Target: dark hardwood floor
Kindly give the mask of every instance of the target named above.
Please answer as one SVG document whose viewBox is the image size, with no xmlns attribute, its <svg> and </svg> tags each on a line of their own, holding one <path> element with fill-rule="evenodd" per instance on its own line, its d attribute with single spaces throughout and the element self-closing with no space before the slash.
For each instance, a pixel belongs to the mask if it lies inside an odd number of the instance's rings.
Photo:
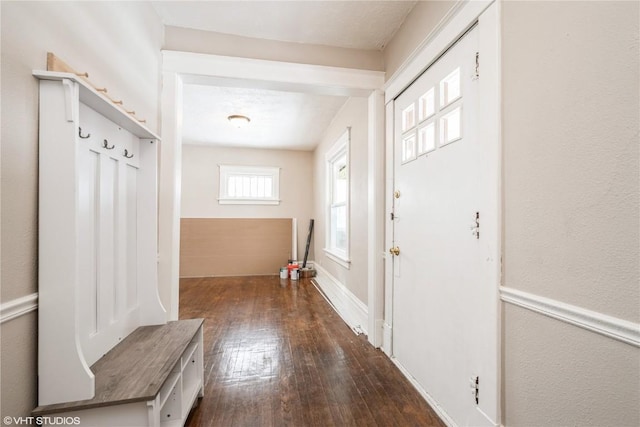
<svg viewBox="0 0 640 427">
<path fill-rule="evenodd" d="M 297 281 L 280 280 L 278 276 L 182 279 L 180 286 L 180 319 L 204 317 L 204 355 L 205 395 L 189 417 L 186 426 L 440 426 L 444 425 L 418 393 L 384 354 L 370 345 L 364 336 L 356 336 L 327 303 L 309 279 Z"/>
</svg>

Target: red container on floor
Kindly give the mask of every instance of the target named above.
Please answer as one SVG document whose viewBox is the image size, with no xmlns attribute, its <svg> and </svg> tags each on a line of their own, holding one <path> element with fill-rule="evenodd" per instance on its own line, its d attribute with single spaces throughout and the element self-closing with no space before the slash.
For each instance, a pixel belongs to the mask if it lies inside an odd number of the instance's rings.
<svg viewBox="0 0 640 427">
<path fill-rule="evenodd" d="M 294 269 L 298 269 L 299 267 L 297 263 L 292 263 L 294 264 L 288 264 L 287 268 L 288 270 L 288 277 L 291 278 L 291 271 Z"/>
</svg>

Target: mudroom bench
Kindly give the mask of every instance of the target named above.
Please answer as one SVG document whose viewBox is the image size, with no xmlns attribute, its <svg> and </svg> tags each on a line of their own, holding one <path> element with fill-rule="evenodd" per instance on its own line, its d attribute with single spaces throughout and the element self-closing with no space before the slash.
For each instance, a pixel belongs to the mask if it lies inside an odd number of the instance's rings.
<svg viewBox="0 0 640 427">
<path fill-rule="evenodd" d="M 38 406 L 32 413 L 44 425 L 78 424 L 84 426 L 182 426 L 194 404 L 203 393 L 203 319 L 172 321 L 161 300 L 158 287 L 158 148 L 161 139 L 119 101 L 114 101 L 86 80 L 86 75 L 69 72 L 53 54 L 48 54 L 47 71 L 33 71 L 39 82 L 39 191 Z"/>
<path fill-rule="evenodd" d="M 94 364 L 91 369 L 95 376 L 95 395 L 93 399 L 42 406 L 33 411 L 32 416 L 53 420 L 57 417 L 78 417 L 80 425 L 103 426 L 182 426 L 192 408 L 203 395 L 203 339 L 202 330 L 203 318 L 170 322 L 164 325 L 139 327 Z"/>
</svg>

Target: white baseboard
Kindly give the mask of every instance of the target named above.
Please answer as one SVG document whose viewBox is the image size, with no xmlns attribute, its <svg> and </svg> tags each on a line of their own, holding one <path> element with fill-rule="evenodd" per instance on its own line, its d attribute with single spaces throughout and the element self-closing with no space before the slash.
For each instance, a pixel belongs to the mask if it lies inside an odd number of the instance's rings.
<svg viewBox="0 0 640 427">
<path fill-rule="evenodd" d="M 384 322 L 382 326 L 383 333 L 383 337 L 382 350 L 388 357 L 392 358 L 392 327 L 388 323 Z"/>
<path fill-rule="evenodd" d="M 26 314 L 37 309 L 38 305 L 38 292 L 3 303 L 0 307 L 0 324 Z"/>
<path fill-rule="evenodd" d="M 640 325 L 636 323 L 617 318 L 583 308 L 508 287 L 500 287 L 500 296 L 502 301 L 524 308 L 596 333 L 609 337 L 640 348 Z"/>
<path fill-rule="evenodd" d="M 313 281 L 321 291 L 327 300 L 346 323 L 353 330 L 357 333 L 363 333 L 367 334 L 368 316 L 368 307 L 357 298 L 345 285 L 340 282 L 326 270 L 317 264 L 313 264 L 317 274 Z"/>
<path fill-rule="evenodd" d="M 395 365 L 409 381 L 413 386 L 427 402 L 444 423 L 449 427 L 456 427 L 457 425 L 453 420 L 447 413 L 435 400 L 417 381 L 398 361 L 396 358 L 392 357 L 390 359 Z"/>
</svg>

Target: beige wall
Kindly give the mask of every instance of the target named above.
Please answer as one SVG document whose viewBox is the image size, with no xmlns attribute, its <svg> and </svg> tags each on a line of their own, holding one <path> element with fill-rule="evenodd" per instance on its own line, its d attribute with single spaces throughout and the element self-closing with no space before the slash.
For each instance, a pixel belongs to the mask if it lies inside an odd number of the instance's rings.
<svg viewBox="0 0 640 427">
<path fill-rule="evenodd" d="M 540 2 L 508 3 L 503 7 L 503 71 L 505 184 L 506 276 L 509 286 L 635 322 L 640 321 L 638 276 L 639 209 L 638 186 L 639 73 L 638 48 L 638 3 L 582 2 Z"/>
<path fill-rule="evenodd" d="M 506 303 L 504 320 L 506 331 L 504 338 L 505 356 L 503 369 L 505 376 L 503 392 L 504 409 L 503 426 L 601 426 L 634 427 L 640 425 L 638 404 L 640 397 L 638 390 L 640 383 L 638 349 L 629 345 L 521 308 Z"/>
<path fill-rule="evenodd" d="M 313 188 L 313 173 L 312 152 L 287 150 L 266 150 L 245 148 L 213 147 L 185 144 L 182 150 L 182 189 L 181 218 L 298 218 L 298 258 L 303 259 L 309 221 L 313 216 L 312 200 Z M 281 203 L 277 205 L 220 205 L 217 200 L 219 191 L 219 164 L 235 165 L 272 166 L 281 167 L 280 184 L 280 193 Z"/>
<path fill-rule="evenodd" d="M 31 74 L 33 69 L 46 69 L 46 52 L 52 51 L 76 69 L 89 72 L 91 81 L 97 85 L 107 87 L 112 97 L 123 99 L 126 106 L 136 110 L 152 130 L 158 130 L 160 70 L 160 50 L 163 34 L 161 22 L 150 5 L 145 3 L 75 2 L 3 2 L 1 6 L 2 160 L 1 175 L 2 213 L 2 236 L 1 299 L 3 303 L 37 291 L 37 270 L 38 82 Z M 1 399 L 2 416 L 26 416 L 36 404 L 36 312 L 2 324 Z"/>
<path fill-rule="evenodd" d="M 504 268 L 503 285 L 635 323 L 640 322 L 639 151 L 639 6 L 637 2 L 505 2 L 501 1 L 504 201 Z M 640 426 L 640 355 L 637 348 L 507 303 L 503 308 L 503 424 L 510 426 L 583 425 Z M 388 80 L 448 11 L 453 2 L 419 2 L 383 53 Z"/>
<path fill-rule="evenodd" d="M 502 36 L 504 183 L 504 285 L 634 322 L 640 321 L 638 280 L 639 274 L 638 87 L 638 2 L 503 2 Z M 395 72 L 446 13 L 453 2 L 419 2 L 383 53 L 284 44 L 167 28 L 167 42 L 163 45 L 161 24 L 149 4 L 96 2 L 52 3 L 2 2 L 2 149 L 1 153 L 2 303 L 37 291 L 37 81 L 30 75 L 32 68 L 44 69 L 46 50 L 54 52 L 78 69 L 89 72 L 94 83 L 104 86 L 147 119 L 150 128 L 157 131 L 160 48 L 230 55 L 229 41 L 238 45 L 238 56 L 380 70 L 383 56 L 387 78 Z M 503 424 L 517 426 L 565 424 L 592 425 L 640 425 L 638 349 L 506 303 L 503 310 Z M 308 218 L 316 217 L 315 259 L 366 304 L 367 300 L 366 260 L 366 99 L 351 99 L 336 117 L 315 153 L 294 153 L 286 166 L 306 164 L 291 194 L 303 195 L 310 203 L 295 203 L 300 210 L 287 215 L 299 217 L 302 252 Z M 351 267 L 348 271 L 324 256 L 324 154 L 347 126 L 352 126 Z M 25 416 L 35 404 L 36 317 L 35 313 L 2 324 L 2 415 Z M 208 153 L 204 147 L 185 146 L 183 157 L 194 161 L 183 168 L 183 217 L 251 216 L 249 209 L 223 213 L 215 211 L 215 164 L 237 158 L 239 153 Z M 251 159 L 270 160 L 283 153 L 251 151 Z"/>
<path fill-rule="evenodd" d="M 287 62 L 381 71 L 384 70 L 382 53 L 375 50 L 352 49 L 259 39 L 192 29 L 167 26 L 165 42 L 163 49 L 190 52 L 259 59 Z"/>
<path fill-rule="evenodd" d="M 367 182 L 367 116 L 368 106 L 366 98 L 350 98 L 341 110 L 336 116 L 324 135 L 321 142 L 314 153 L 314 214 L 316 219 L 314 239 L 315 253 L 315 261 L 341 282 L 358 298 L 367 305 L 367 292 L 367 224 L 368 220 L 366 208 L 368 187 Z M 345 131 L 347 127 L 351 127 L 350 158 L 350 251 L 351 267 L 347 269 L 328 258 L 323 250 L 325 246 L 326 220 L 327 213 L 326 202 L 326 154 Z"/>
<path fill-rule="evenodd" d="M 503 2 L 502 27 L 504 194 L 504 286 L 637 323 L 640 319 L 639 255 L 639 81 L 639 6 L 638 2 Z M 504 316 L 504 422 L 508 425 L 602 425 L 630 426 L 640 424 L 640 358 L 639 349 L 507 304 Z"/>
</svg>

